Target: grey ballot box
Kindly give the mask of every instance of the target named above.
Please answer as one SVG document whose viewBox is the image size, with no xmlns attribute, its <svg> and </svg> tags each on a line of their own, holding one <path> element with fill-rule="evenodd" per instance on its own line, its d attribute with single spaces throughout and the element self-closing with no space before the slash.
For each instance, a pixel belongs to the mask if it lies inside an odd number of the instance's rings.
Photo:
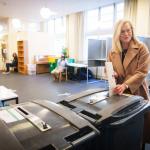
<svg viewBox="0 0 150 150">
<path fill-rule="evenodd" d="M 10 106 L 0 109 L 0 145 L 0 149 L 5 150 L 59 150 L 68 149 L 79 150 L 83 150 L 92 149 L 89 141 L 99 134 L 99 131 L 90 123 L 86 120 L 70 110 L 65 108 L 58 104 L 49 101 L 43 100 L 37 100 L 39 101 L 34 101 Z"/>
<path fill-rule="evenodd" d="M 144 114 L 148 109 L 149 111 L 149 105 L 147 101 L 146 101 L 141 97 L 127 94 L 121 95 L 115 95 L 111 97 L 108 97 L 108 93 L 107 89 L 89 89 L 91 90 L 84 91 L 80 93 L 73 95 L 61 100 L 59 103 L 64 106 L 86 119 L 94 125 L 101 133 L 97 138 L 94 145 L 95 145 L 93 149 L 112 150 L 140 150 L 141 146 L 142 137 L 143 131 L 144 118 Z"/>
</svg>

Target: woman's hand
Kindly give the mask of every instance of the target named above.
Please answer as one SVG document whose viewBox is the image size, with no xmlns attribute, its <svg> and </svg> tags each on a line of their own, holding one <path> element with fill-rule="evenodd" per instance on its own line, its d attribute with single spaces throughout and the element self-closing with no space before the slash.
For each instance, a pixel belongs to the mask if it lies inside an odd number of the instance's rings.
<svg viewBox="0 0 150 150">
<path fill-rule="evenodd" d="M 124 91 L 128 88 L 126 84 L 122 83 L 124 84 L 119 84 L 115 87 L 113 91 L 114 91 L 114 93 L 121 95 L 122 95 Z"/>
</svg>

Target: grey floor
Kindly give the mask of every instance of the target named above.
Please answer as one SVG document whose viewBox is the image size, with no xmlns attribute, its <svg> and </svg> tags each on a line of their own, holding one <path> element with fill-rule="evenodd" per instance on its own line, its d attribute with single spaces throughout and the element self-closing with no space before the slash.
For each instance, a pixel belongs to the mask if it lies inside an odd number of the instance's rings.
<svg viewBox="0 0 150 150">
<path fill-rule="evenodd" d="M 31 75 L 24 75 L 17 73 L 12 73 L 7 75 L 3 74 L 0 73 L 0 85 L 6 86 L 7 88 L 15 90 L 19 97 L 19 101 L 20 103 L 33 100 L 39 99 L 43 99 L 54 101 L 56 102 L 68 94 L 72 94 L 77 93 L 81 91 L 93 88 L 103 87 L 102 88 L 107 86 L 104 81 L 94 83 L 90 84 L 92 83 L 87 84 L 86 81 L 72 81 L 70 80 L 66 81 L 62 81 L 61 83 L 54 81 L 53 80 L 49 73 L 45 74 Z"/>
</svg>

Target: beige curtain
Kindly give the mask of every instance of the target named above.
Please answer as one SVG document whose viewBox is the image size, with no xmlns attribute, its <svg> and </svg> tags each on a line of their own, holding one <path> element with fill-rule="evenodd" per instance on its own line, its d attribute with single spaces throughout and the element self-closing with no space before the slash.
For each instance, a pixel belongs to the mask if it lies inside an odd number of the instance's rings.
<svg viewBox="0 0 150 150">
<path fill-rule="evenodd" d="M 136 24 L 137 9 L 137 6 L 138 0 L 125 0 L 124 3 L 124 18 L 130 20 L 132 23 L 134 27 Z"/>
<path fill-rule="evenodd" d="M 150 36 L 150 0 L 138 0 L 137 12 L 136 27 L 136 33 L 139 35 L 143 35 Z"/>
<path fill-rule="evenodd" d="M 137 35 L 141 35 L 150 36 L 150 0 L 125 0 L 124 3 L 124 18 L 130 20 L 132 22 L 134 27 L 135 27 L 135 31 Z"/>
<path fill-rule="evenodd" d="M 75 58 L 77 60 L 82 60 L 83 55 L 82 53 L 83 49 L 84 37 L 84 13 L 82 12 L 78 12 L 78 13 L 67 15 L 67 18 L 66 23 L 67 21 L 66 28 L 67 33 L 66 36 L 66 46 L 69 50 L 69 57 Z"/>
</svg>

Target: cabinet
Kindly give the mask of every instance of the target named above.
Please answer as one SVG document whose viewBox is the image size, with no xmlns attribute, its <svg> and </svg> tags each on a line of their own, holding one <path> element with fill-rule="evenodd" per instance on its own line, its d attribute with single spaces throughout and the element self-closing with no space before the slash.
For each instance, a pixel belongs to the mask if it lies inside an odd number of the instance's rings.
<svg viewBox="0 0 150 150">
<path fill-rule="evenodd" d="M 27 72 L 27 41 L 17 41 L 18 56 L 18 71 L 23 74 L 26 74 Z"/>
</svg>

